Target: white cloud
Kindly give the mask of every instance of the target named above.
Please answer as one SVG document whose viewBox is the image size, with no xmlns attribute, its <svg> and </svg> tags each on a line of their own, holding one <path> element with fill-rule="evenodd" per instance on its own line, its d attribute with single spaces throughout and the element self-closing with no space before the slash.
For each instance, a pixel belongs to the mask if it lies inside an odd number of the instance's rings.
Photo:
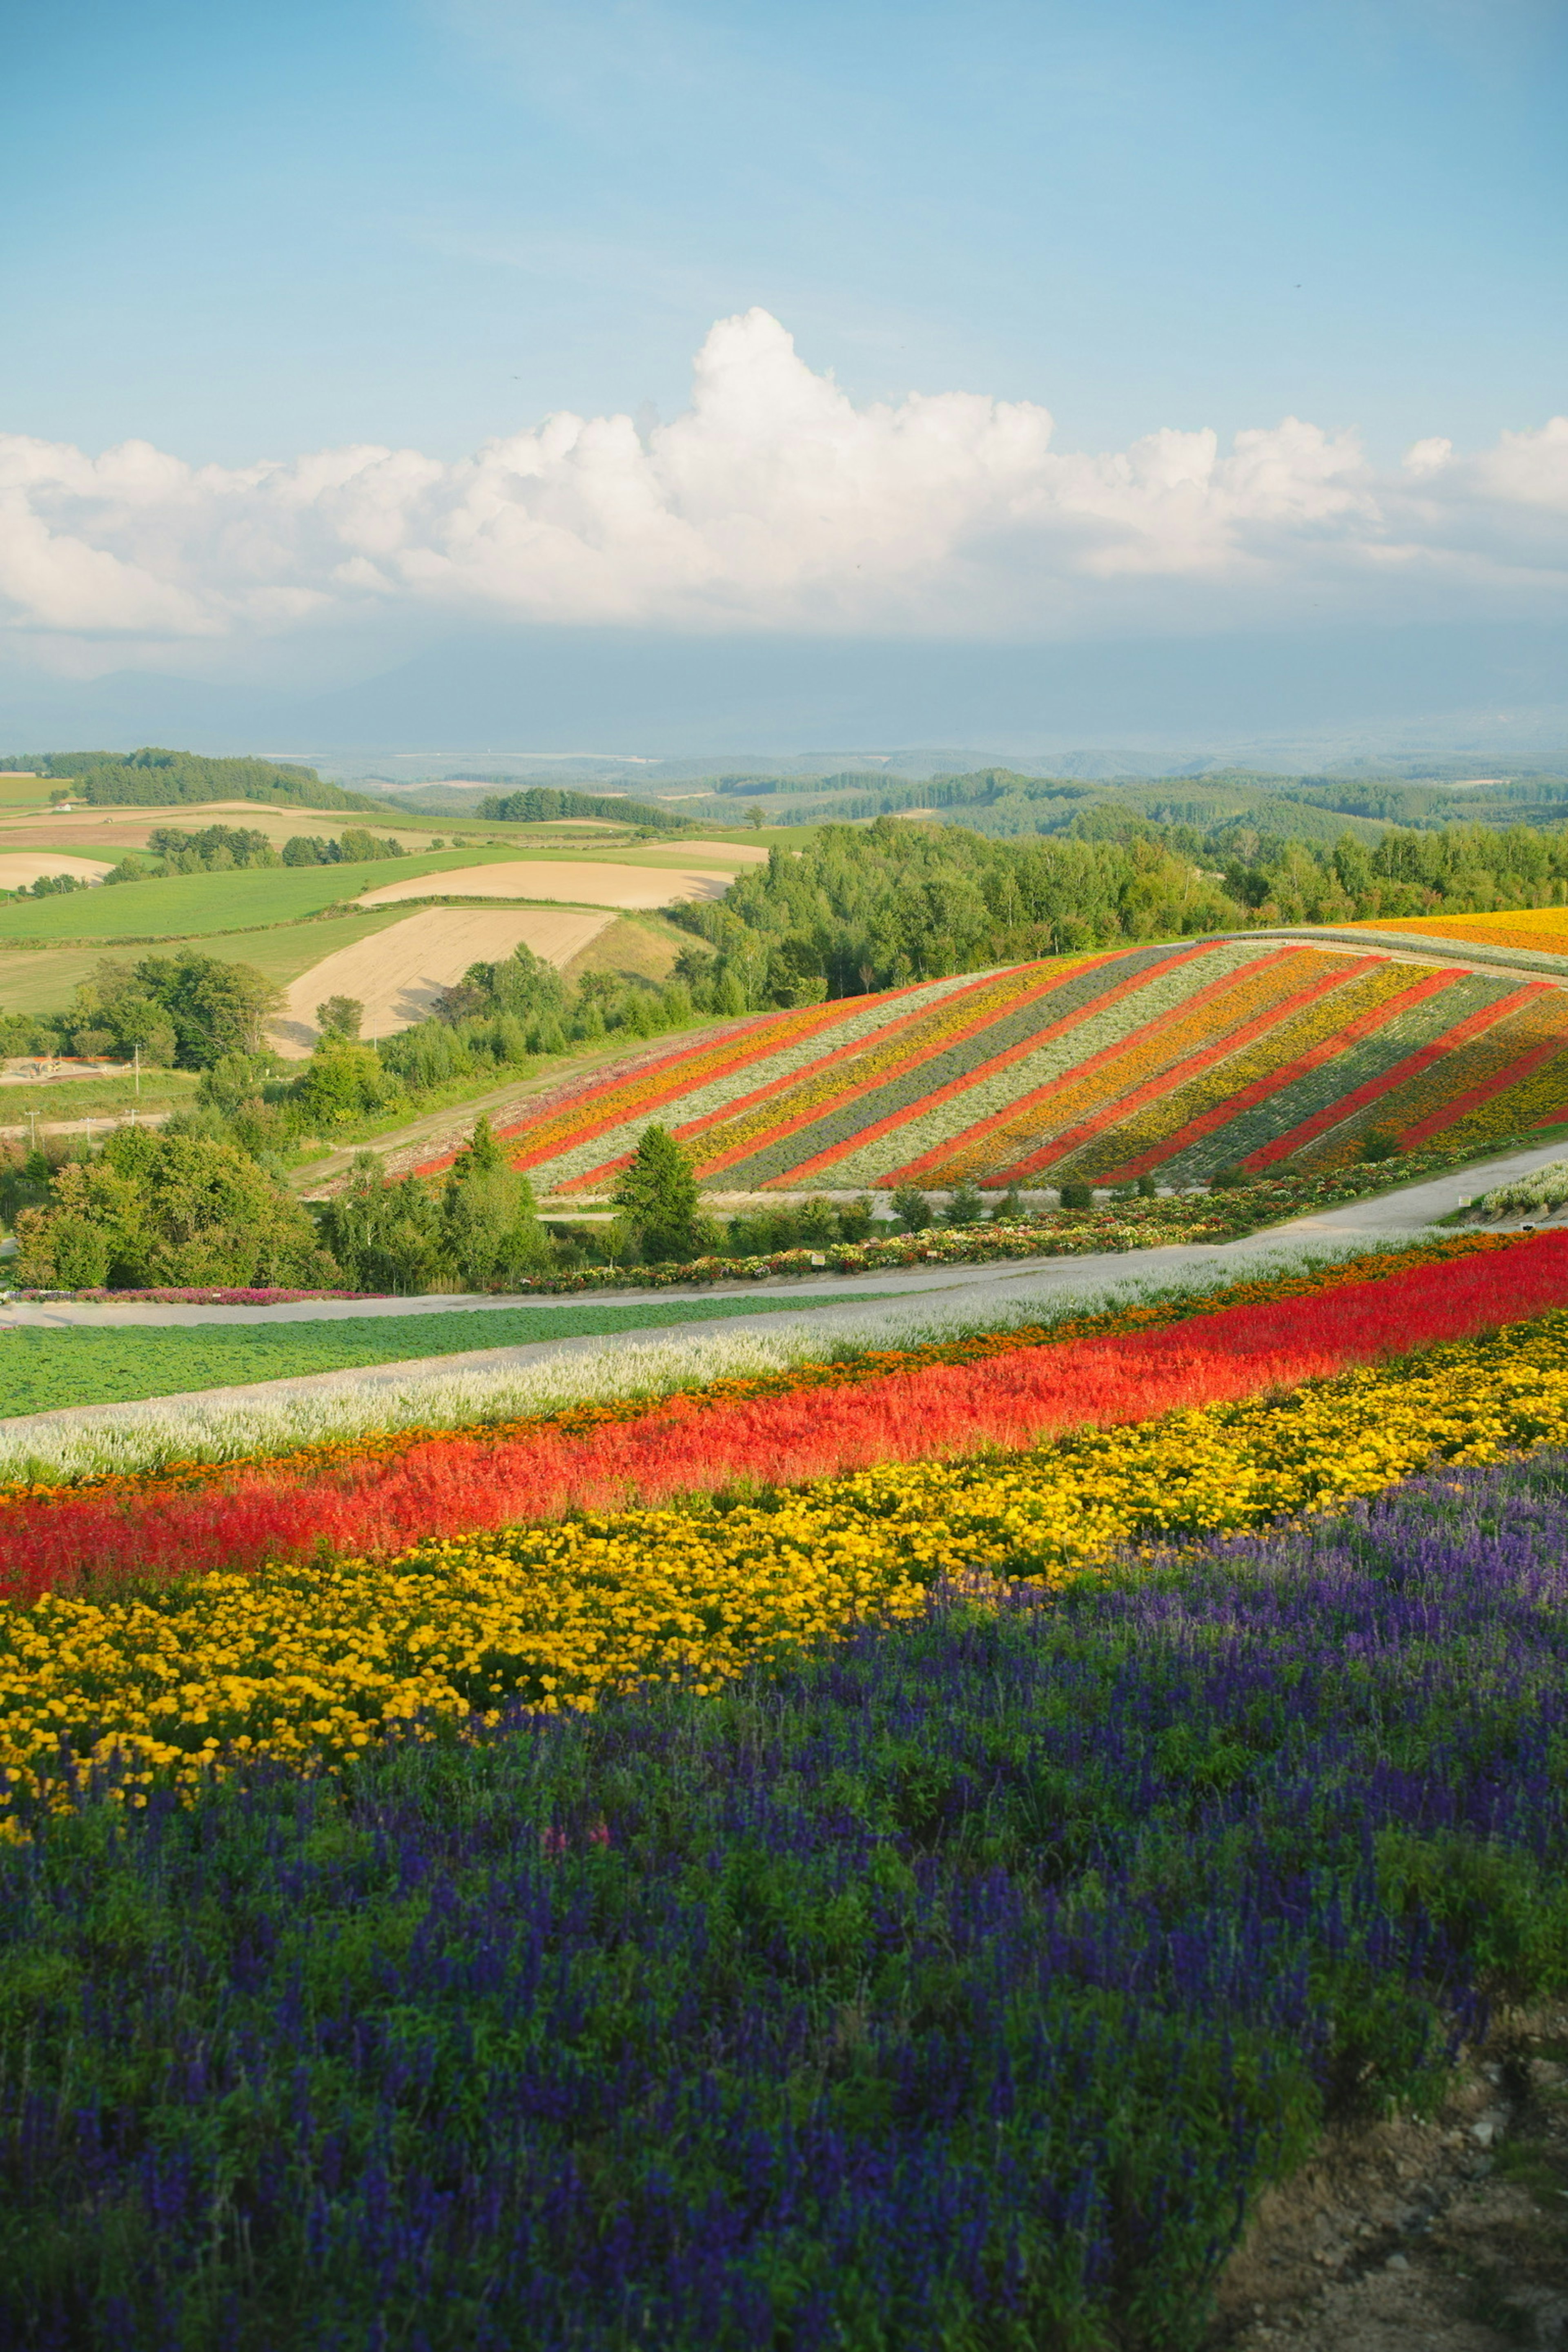
<svg viewBox="0 0 1568 2352">
<path fill-rule="evenodd" d="M 829 377 L 811 372 L 777 320 L 757 310 L 715 325 L 697 357 L 690 407 L 642 438 L 629 417 L 557 415 L 450 465 L 411 451 L 361 446 L 236 469 L 193 467 L 136 441 L 91 457 L 70 446 L 0 436 L 0 604 L 13 628 L 67 637 L 239 638 L 352 624 L 389 613 L 633 625 L 1044 636 L 1095 625 L 1179 625 L 1279 616 L 1330 601 L 1393 620 L 1441 609 L 1554 608 L 1568 583 L 1568 418 L 1501 436 L 1495 448 L 1467 457 L 1436 436 L 1416 443 L 1396 473 L 1379 475 L 1354 439 L 1297 419 L 1239 434 L 1225 454 L 1214 432 L 1161 429 L 1112 454 L 1058 453 L 1047 409 L 955 392 L 857 408 Z"/>
</svg>

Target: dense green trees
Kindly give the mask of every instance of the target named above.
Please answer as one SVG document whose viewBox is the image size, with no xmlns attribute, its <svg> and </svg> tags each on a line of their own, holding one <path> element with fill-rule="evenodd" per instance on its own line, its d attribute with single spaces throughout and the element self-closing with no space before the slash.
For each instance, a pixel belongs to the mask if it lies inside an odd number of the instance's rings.
<svg viewBox="0 0 1568 2352">
<path fill-rule="evenodd" d="M 251 758 L 211 757 L 147 746 L 128 755 L 105 751 L 8 755 L 0 765 L 69 783 L 69 793 L 54 794 L 90 805 L 161 805 L 240 798 L 321 808 L 370 811 L 384 805 L 363 794 L 348 792 L 322 781 L 312 768 Z"/>
<path fill-rule="evenodd" d="M 673 831 L 683 829 L 686 821 L 662 808 L 622 796 L 598 795 L 550 787 L 532 787 L 482 799 L 477 811 L 480 819 L 524 823 L 549 822 L 575 817 L 615 821 L 639 830 Z"/>
<path fill-rule="evenodd" d="M 245 1152 L 227 1143 L 142 1129 L 121 1129 L 90 1161 L 65 1163 L 53 1176 L 46 1206 L 22 1210 L 17 1217 L 18 1277 L 24 1285 L 46 1287 L 195 1286 L 316 1286 L 336 1282 L 338 1270 L 321 1248 L 313 1222 Z"/>
<path fill-rule="evenodd" d="M 742 873 L 721 900 L 679 908 L 675 918 L 717 950 L 712 963 L 681 962 L 676 969 L 702 1009 L 718 1014 L 813 1002 L 998 964 L 1149 939 L 1179 938 L 1256 927 L 1561 902 L 1568 893 L 1568 836 L 1518 827 L 1393 828 L 1371 845 L 1347 833 L 1332 845 L 1314 845 L 1232 825 L 1205 835 L 1189 827 L 1122 822 L 1115 828 L 1097 811 L 1084 834 L 1002 842 L 961 829 L 883 818 L 868 827 L 825 826 L 798 854 L 774 848 L 766 866 Z"/>
<path fill-rule="evenodd" d="M 316 866 L 336 863 L 363 863 L 399 857 L 408 854 L 394 836 L 376 836 L 364 828 L 347 828 L 340 837 L 295 835 L 285 842 L 280 863 L 291 866 Z"/>
<path fill-rule="evenodd" d="M 143 1063 L 202 1070 L 228 1054 L 253 1054 L 264 1045 L 268 1024 L 281 1002 L 281 992 L 251 966 L 208 957 L 186 948 L 173 958 L 152 956 L 129 965 L 106 958 L 77 990 L 75 1007 L 58 1022 L 77 1053 L 88 1055 L 115 1055 L 129 1058 L 137 1048 Z"/>
</svg>

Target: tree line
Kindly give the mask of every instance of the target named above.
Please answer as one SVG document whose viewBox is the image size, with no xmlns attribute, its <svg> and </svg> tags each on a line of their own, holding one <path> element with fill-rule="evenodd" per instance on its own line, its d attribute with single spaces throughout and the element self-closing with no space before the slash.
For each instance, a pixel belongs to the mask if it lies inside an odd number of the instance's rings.
<svg viewBox="0 0 1568 2352">
<path fill-rule="evenodd" d="M 347 827 L 341 836 L 295 835 L 286 840 L 279 853 L 267 835 L 258 830 L 216 824 L 194 832 L 174 827 L 156 827 L 149 832 L 146 854 L 129 852 L 104 877 L 105 884 L 119 884 L 193 873 L 377 861 L 408 855 L 394 836 L 376 836 L 364 828 Z"/>
<path fill-rule="evenodd" d="M 990 966 L 1144 940 L 1254 929 L 1563 903 L 1568 893 L 1568 836 L 1524 827 L 1392 828 L 1371 845 L 1347 833 L 1331 845 L 1300 842 L 1241 824 L 1209 831 L 1128 820 L 1100 836 L 995 840 L 962 829 L 883 818 L 866 827 L 825 826 L 796 854 L 774 848 L 767 864 L 742 874 L 720 900 L 681 906 L 672 917 L 713 950 L 711 963 L 678 966 L 700 1010 L 726 1013 L 845 996 Z"/>
<path fill-rule="evenodd" d="M 61 782 L 62 789 L 50 795 L 92 805 L 158 805 L 237 798 L 330 809 L 384 813 L 384 803 L 323 781 L 311 767 L 252 758 L 209 756 L 145 746 L 129 754 L 106 751 L 16 753 L 0 760 L 0 767 Z"/>
<path fill-rule="evenodd" d="M 481 799 L 478 812 L 479 819 L 529 824 L 575 818 L 608 819 L 635 829 L 656 831 L 679 831 L 687 829 L 686 820 L 653 804 L 621 796 L 591 794 L 563 788 L 537 786 Z"/>
</svg>

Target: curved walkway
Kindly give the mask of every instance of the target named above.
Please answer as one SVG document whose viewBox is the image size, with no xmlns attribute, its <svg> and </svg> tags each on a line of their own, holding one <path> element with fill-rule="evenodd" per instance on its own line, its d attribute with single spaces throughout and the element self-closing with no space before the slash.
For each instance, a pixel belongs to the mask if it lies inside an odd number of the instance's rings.
<svg viewBox="0 0 1568 2352">
<path fill-rule="evenodd" d="M 505 1297 L 467 1294 L 311 1301 L 269 1307 L 10 1300 L 0 1305 L 0 1330 L 20 1327 L 113 1328 L 319 1321 L 460 1311 L 480 1315 L 501 1307 L 574 1310 L 589 1299 L 619 1306 L 748 1296 L 831 1297 L 848 1305 L 874 1291 L 883 1297 L 942 1290 L 978 1290 L 1023 1279 L 1056 1281 L 1065 1293 L 1095 1286 L 1147 1265 L 1163 1269 L 1227 1260 L 1279 1245 L 1342 1244 L 1408 1237 L 1503 1181 L 1566 1156 L 1561 1143 L 1520 1152 L 1357 1202 L 1295 1218 L 1239 1240 L 1212 1244 L 1170 1244 L 1145 1250 L 1002 1261 L 984 1265 L 878 1270 L 849 1277 L 829 1274 L 543 1297 L 529 1292 Z"/>
<path fill-rule="evenodd" d="M 828 1276 L 614 1295 L 625 1303 L 721 1296 L 792 1294 L 812 1302 L 811 1325 L 829 1340 L 839 1322 L 902 1297 L 938 1294 L 966 1316 L 1022 1295 L 1045 1306 L 1102 1294 L 1121 1284 L 1173 1285 L 1191 1276 L 1228 1277 L 1307 1249 L 1332 1251 L 1394 1245 L 1419 1234 L 1490 1186 L 1563 1157 L 1561 1147 L 1546 1147 L 1289 1222 L 1226 1244 L 1172 1244 L 1147 1250 L 927 1269 L 882 1276 L 871 1286 Z M 447 1353 L 150 1399 L 160 1413 L 216 1401 L 237 1403 L 342 1391 L 394 1390 L 426 1375 L 500 1372 L 617 1343 L 600 1335 Z M 323 1302 L 280 1309 L 62 1307 L 35 1310 L 34 1318 L 109 1327 L 154 1321 L 308 1319 L 324 1315 L 408 1313 L 414 1308 L 484 1310 L 500 1305 L 574 1306 L 581 1300 L 542 1301 L 525 1297 L 517 1300 L 460 1298 Z M 776 1304 L 769 1313 L 642 1327 L 623 1336 L 628 1346 L 781 1326 Z M 83 1426 L 148 1409 L 130 1401 L 21 1415 L 2 1424 L 10 1438 L 30 1428 Z"/>
</svg>

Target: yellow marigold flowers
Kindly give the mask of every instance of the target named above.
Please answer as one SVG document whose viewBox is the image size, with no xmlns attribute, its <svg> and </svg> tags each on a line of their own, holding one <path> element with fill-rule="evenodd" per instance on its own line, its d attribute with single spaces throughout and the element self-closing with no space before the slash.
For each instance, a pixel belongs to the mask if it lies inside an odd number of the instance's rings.
<svg viewBox="0 0 1568 2352">
<path fill-rule="evenodd" d="M 30 1609 L 0 1610 L 0 1821 L 38 1800 L 65 1802 L 73 1775 L 111 1760 L 129 1802 L 158 1780 L 190 1785 L 233 1756 L 268 1756 L 298 1767 L 335 1766 L 391 1729 L 429 1736 L 521 1704 L 549 1711 L 592 1708 L 605 1695 L 676 1681 L 705 1691 L 858 1622 L 895 1623 L 921 1614 L 935 1579 L 1025 1578 L 1053 1587 L 1147 1549 L 1365 1496 L 1438 1459 L 1477 1465 L 1535 1444 L 1568 1444 L 1568 1312 L 1259 1401 L 1195 1409 L 1132 1426 L 1079 1432 L 1030 1453 L 876 1469 L 741 1507 L 641 1511 L 429 1543 L 392 1560 L 348 1559 L 194 1577 L 141 1597 L 47 1596 Z"/>
</svg>

